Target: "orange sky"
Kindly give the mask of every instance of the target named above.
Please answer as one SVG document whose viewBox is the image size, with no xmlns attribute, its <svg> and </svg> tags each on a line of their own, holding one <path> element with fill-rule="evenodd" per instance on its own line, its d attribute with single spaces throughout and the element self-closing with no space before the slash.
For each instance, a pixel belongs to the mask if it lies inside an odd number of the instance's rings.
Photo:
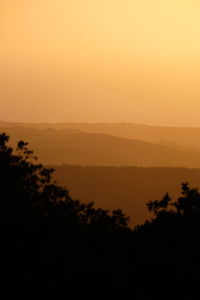
<svg viewBox="0 0 200 300">
<path fill-rule="evenodd" d="M 196 0 L 90 0 L 0 0 L 0 101 L 1 105 L 0 120 L 18 121 L 45 122 L 84 121 L 130 122 L 152 124 L 184 126 L 200 126 L 200 17 L 200 2 Z"/>
</svg>

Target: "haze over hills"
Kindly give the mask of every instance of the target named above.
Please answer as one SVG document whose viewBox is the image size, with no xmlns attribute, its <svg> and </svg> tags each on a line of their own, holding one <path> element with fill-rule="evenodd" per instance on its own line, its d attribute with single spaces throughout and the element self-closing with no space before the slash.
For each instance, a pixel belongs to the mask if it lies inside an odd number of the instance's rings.
<svg viewBox="0 0 200 300">
<path fill-rule="evenodd" d="M 175 199 L 180 195 L 181 183 L 188 182 L 194 187 L 200 187 L 200 169 L 174 168 L 148 168 L 126 167 L 87 167 L 63 165 L 55 167 L 56 171 L 54 176 L 57 181 L 68 188 L 72 197 L 80 199 L 84 202 L 94 201 L 96 207 L 103 206 L 104 208 L 111 209 L 118 207 L 124 210 L 131 218 L 132 225 L 135 225 L 143 222 L 151 217 L 146 207 L 146 203 L 151 200 L 161 199 L 167 191 Z"/>
<path fill-rule="evenodd" d="M 56 130 L 67 129 L 77 129 L 85 132 L 92 133 L 102 133 L 115 136 L 131 139 L 141 140 L 154 143 L 165 145 L 175 148 L 188 150 L 193 151 L 200 151 L 200 132 L 200 128 L 196 127 L 176 127 L 156 126 L 140 124 L 128 123 L 24 123 L 6 122 L 0 121 L 0 127 L 13 127 L 20 126 L 28 128 L 43 129 L 51 128 Z"/>
<path fill-rule="evenodd" d="M 50 129 L 39 129 L 20 127 L 0 127 L 0 130 L 5 132 L 12 137 L 12 142 L 16 142 L 20 140 L 28 141 L 30 144 L 30 148 L 34 150 L 36 154 L 44 164 L 59 164 L 64 163 L 76 165 L 94 165 L 98 166 L 102 165 L 117 166 L 138 166 L 142 167 L 159 166 L 187 167 L 194 168 L 200 167 L 200 153 L 195 153 L 188 151 L 179 150 L 161 145 L 143 141 L 117 137 L 106 134 L 98 133 L 86 133 L 76 129 L 69 129 L 57 130 L 49 128 Z"/>
<path fill-rule="evenodd" d="M 199 186 L 200 180 L 200 163 L 200 152 L 194 152 L 199 149 L 191 146 L 198 147 L 200 130 L 199 128 L 168 128 L 143 125 L 125 124 L 80 124 L 76 123 L 56 124 L 20 124 L 0 122 L 0 131 L 8 133 L 11 137 L 12 146 L 20 140 L 28 141 L 30 149 L 34 150 L 35 154 L 39 157 L 39 161 L 47 165 L 52 165 L 56 168 L 55 178 L 61 184 L 66 186 L 69 190 L 73 198 L 77 198 L 84 202 L 94 201 L 96 206 L 104 207 L 108 209 L 121 208 L 130 216 L 133 224 L 143 223 L 150 216 L 144 204 L 150 200 L 159 199 L 168 191 L 174 197 L 178 197 L 181 183 L 188 181 L 195 186 Z M 156 143 L 158 139 L 162 134 L 172 140 L 179 136 L 179 142 L 183 142 L 183 138 L 185 134 L 185 143 L 183 148 L 170 142 L 172 146 L 166 146 Z M 154 142 L 145 141 L 145 139 L 153 140 Z M 196 169 L 187 169 L 183 167 L 194 168 Z M 125 139 L 127 127 L 127 137 Z M 191 151 L 185 149 L 189 147 Z M 137 141 L 134 137 L 138 137 Z"/>
<path fill-rule="evenodd" d="M 0 250 L 1 286 L 5 287 L 7 293 L 13 290 L 21 294 L 45 291 L 58 296 L 72 294 L 72 298 L 94 290 L 93 295 L 112 293 L 113 298 L 121 292 L 129 294 L 136 300 L 189 300 L 198 299 L 200 271 L 200 56 L 200 1 L 178 0 L 144 0 L 140 1 L 126 0 L 84 0 L 69 1 L 63 0 L 0 0 L 0 153 L 0 231 L 1 245 Z"/>
</svg>

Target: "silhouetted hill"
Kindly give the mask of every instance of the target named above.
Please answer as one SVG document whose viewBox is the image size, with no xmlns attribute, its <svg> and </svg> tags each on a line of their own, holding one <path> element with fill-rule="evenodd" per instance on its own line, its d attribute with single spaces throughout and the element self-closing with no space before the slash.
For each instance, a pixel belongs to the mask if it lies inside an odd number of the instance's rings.
<svg viewBox="0 0 200 300">
<path fill-rule="evenodd" d="M 141 140 L 149 142 L 156 143 L 169 146 L 175 148 L 185 148 L 185 150 L 200 151 L 200 150 L 194 148 L 200 148 L 200 128 L 174 127 L 154 126 L 141 124 L 127 123 L 57 123 L 53 124 L 49 123 L 18 123 L 0 122 L 0 127 L 8 127 L 17 126 L 30 127 L 38 129 L 42 129 L 51 128 L 58 130 L 69 128 L 70 129 L 78 129 L 90 133 L 102 133 L 130 139 Z"/>
<path fill-rule="evenodd" d="M 188 151 L 179 150 L 157 144 L 136 140 L 121 138 L 109 135 L 97 133 L 86 133 L 79 130 L 71 129 L 56 130 L 49 128 L 45 130 L 21 127 L 14 127 L 6 128 L 0 128 L 2 132 L 4 131 L 12 137 L 12 142 L 15 142 L 19 140 L 29 141 L 31 148 L 35 149 L 35 153 L 39 156 L 42 162 L 46 164 L 57 164 L 64 163 L 78 165 L 88 165 L 133 166 L 146 166 L 144 167 L 154 166 L 195 167 L 200 167 L 200 153 L 195 153 Z"/>
<path fill-rule="evenodd" d="M 200 185 L 200 169 L 172 168 L 148 168 L 126 167 L 87 167 L 63 165 L 61 166 L 56 166 L 55 177 L 58 181 L 60 183 L 68 188 L 72 197 L 80 199 L 84 202 L 94 201 L 96 206 L 104 207 L 108 209 L 112 209 L 118 207 L 124 210 L 131 218 L 132 224 L 143 223 L 150 216 L 146 207 L 146 203 L 150 200 L 160 199 L 167 192 L 175 198 L 180 195 L 180 187 L 182 182 L 188 182 L 197 187 Z"/>
</svg>

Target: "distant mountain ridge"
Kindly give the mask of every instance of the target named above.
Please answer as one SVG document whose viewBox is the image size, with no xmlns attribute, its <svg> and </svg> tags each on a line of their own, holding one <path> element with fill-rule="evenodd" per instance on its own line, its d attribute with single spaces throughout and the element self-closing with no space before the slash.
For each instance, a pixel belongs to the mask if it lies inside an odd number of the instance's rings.
<svg viewBox="0 0 200 300">
<path fill-rule="evenodd" d="M 185 167 L 196 168 L 200 167 L 200 153 L 193 153 L 193 152 L 180 150 L 149 142 L 124 138 L 106 134 L 98 133 L 87 133 L 75 128 L 67 128 L 60 130 L 56 130 L 52 128 L 40 129 L 20 127 L 6 127 L 2 126 L 0 129 L 1 132 L 5 132 L 11 136 L 14 143 L 20 140 L 28 141 L 31 147 L 39 157 L 41 162 L 48 164 L 59 164 L 64 163 L 76 165 L 117 166 L 128 166 L 149 167 L 153 166 L 178 167 Z"/>
<path fill-rule="evenodd" d="M 132 139 L 139 140 L 165 145 L 175 148 L 180 149 L 194 151 L 200 151 L 200 127 L 192 128 L 194 127 L 175 127 L 157 126 L 141 124 L 127 123 L 62 123 L 22 123 L 6 122 L 0 121 L 0 127 L 7 127 L 20 126 L 30 128 L 42 129 L 51 128 L 58 130 L 65 129 L 78 129 L 90 133 L 102 133 L 115 136 Z"/>
</svg>

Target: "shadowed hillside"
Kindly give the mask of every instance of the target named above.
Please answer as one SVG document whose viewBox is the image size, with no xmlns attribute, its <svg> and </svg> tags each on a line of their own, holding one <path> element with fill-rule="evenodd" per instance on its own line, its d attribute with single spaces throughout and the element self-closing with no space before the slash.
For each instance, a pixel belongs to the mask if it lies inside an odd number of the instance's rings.
<svg viewBox="0 0 200 300">
<path fill-rule="evenodd" d="M 146 208 L 146 203 L 147 201 L 161 198 L 164 193 L 168 191 L 174 198 L 179 196 L 181 183 L 187 181 L 195 186 L 199 186 L 200 182 L 200 169 L 172 168 L 148 168 L 126 167 L 92 167 L 70 166 L 64 165 L 62 166 L 56 166 L 55 178 L 63 185 L 69 188 L 71 195 L 75 198 L 81 199 L 83 202 L 94 201 L 97 206 L 102 206 L 111 209 L 119 207 L 125 211 L 131 218 L 132 224 L 136 224 L 144 222 L 150 216 Z"/>
<path fill-rule="evenodd" d="M 30 146 L 35 149 L 36 154 L 40 157 L 41 161 L 46 164 L 57 164 L 64 163 L 78 165 L 95 165 L 99 166 L 103 165 L 116 166 L 135 166 L 146 167 L 155 166 L 192 167 L 190 168 L 200 167 L 200 153 L 195 153 L 188 151 L 179 150 L 157 144 L 136 140 L 121 138 L 109 135 L 97 133 L 86 133 L 79 130 L 71 129 L 60 130 L 48 129 L 44 130 L 20 127 L 14 127 L 10 128 L 0 128 L 1 130 L 6 132 L 11 136 L 14 143 L 18 140 L 30 140 Z"/>
</svg>

